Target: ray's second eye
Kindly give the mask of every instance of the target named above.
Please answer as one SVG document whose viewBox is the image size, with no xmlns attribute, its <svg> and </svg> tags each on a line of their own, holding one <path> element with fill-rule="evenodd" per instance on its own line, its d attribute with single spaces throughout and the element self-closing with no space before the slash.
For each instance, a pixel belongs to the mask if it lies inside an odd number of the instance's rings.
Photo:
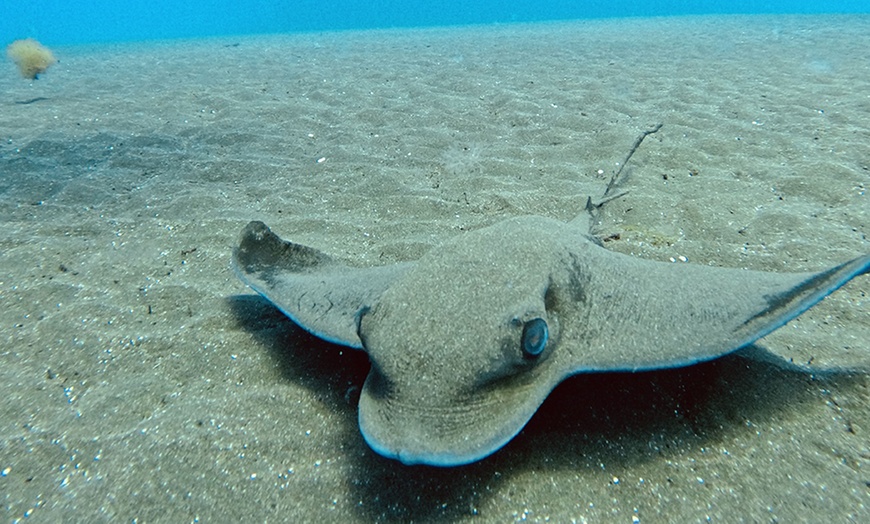
<svg viewBox="0 0 870 524">
<path fill-rule="evenodd" d="M 525 323 L 522 334 L 521 346 L 524 357 L 531 359 L 539 357 L 545 349 L 548 339 L 548 327 L 546 322 L 540 318 L 535 318 Z"/>
</svg>

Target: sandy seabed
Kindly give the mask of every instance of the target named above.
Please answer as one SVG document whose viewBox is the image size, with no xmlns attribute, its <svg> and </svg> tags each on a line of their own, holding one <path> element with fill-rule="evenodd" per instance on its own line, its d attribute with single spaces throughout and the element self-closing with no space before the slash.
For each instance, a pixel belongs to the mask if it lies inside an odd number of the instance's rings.
<svg viewBox="0 0 870 524">
<path fill-rule="evenodd" d="M 626 196 L 607 204 L 599 229 L 609 248 L 645 258 L 776 271 L 818 270 L 870 251 L 870 94 L 868 17 L 707 17 L 251 37 L 56 48 L 60 63 L 33 84 L 19 78 L 10 63 L 0 79 L 0 495 L 4 521 L 37 517 L 46 521 L 380 521 L 725 522 L 868 521 L 870 515 L 870 380 L 863 370 L 870 357 L 870 277 L 861 277 L 758 344 L 809 369 L 732 355 L 706 364 L 660 372 L 576 376 L 560 385 L 517 439 L 486 460 L 461 468 L 407 467 L 371 452 L 357 428 L 356 403 L 369 365 L 365 354 L 319 341 L 297 327 L 235 279 L 228 261 L 238 233 L 249 220 L 263 220 L 281 235 L 361 266 L 415 259 L 443 240 L 515 215 L 538 214 L 567 220 L 582 211 L 586 195 L 598 195 L 641 131 L 663 122 L 632 158 Z"/>
</svg>

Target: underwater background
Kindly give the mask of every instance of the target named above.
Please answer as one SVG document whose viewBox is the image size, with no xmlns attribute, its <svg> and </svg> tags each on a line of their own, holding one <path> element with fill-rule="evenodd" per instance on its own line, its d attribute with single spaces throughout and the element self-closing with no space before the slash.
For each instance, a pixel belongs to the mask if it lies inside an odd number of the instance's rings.
<svg viewBox="0 0 870 524">
<path fill-rule="evenodd" d="M 650 0 L 642 2 L 627 0 L 604 0 L 484 1 L 448 0 L 439 2 L 398 0 L 268 0 L 203 0 L 196 2 L 179 2 L 172 0 L 158 0 L 147 2 L 42 0 L 37 1 L 7 0 L 0 21 L 0 34 L 4 41 L 27 36 L 36 38 L 48 45 L 118 41 L 130 41 L 227 35 L 404 27 L 416 27 L 622 17 L 637 17 L 715 14 L 831 14 L 870 12 L 870 2 L 863 0 L 820 1 L 810 0 L 762 1 L 758 0 L 723 1 L 719 0 Z"/>
<path fill-rule="evenodd" d="M 646 372 L 576 375 L 557 386 L 525 428 L 498 453 L 458 468 L 408 467 L 377 454 L 364 440 L 358 421 L 359 396 L 371 367 L 366 353 L 314 338 L 242 284 L 229 263 L 244 224 L 260 219 L 279 235 L 363 268 L 412 261 L 472 231 L 528 214 L 569 222 L 602 194 L 640 134 L 662 124 L 632 155 L 621 197 L 607 202 L 595 230 L 609 250 L 647 260 L 776 272 L 813 272 L 870 253 L 870 1 L 545 1 L 210 1 L 0 0 L 0 44 L 38 38 L 53 54 L 48 71 L 22 74 L 10 53 L 0 64 L 0 522 L 560 522 L 642 524 L 665 522 L 870 522 L 870 275 L 861 276 L 745 351 L 686 367 Z M 456 300 L 477 304 L 471 285 Z"/>
</svg>

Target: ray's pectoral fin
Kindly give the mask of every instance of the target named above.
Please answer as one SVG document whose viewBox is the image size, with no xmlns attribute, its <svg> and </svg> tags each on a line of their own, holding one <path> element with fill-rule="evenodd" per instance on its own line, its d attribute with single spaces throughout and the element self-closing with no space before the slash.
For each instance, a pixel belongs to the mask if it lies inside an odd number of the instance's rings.
<svg viewBox="0 0 870 524">
<path fill-rule="evenodd" d="M 599 273 L 597 289 L 605 290 L 606 294 L 596 297 L 600 314 L 592 317 L 599 345 L 608 347 L 609 351 L 592 356 L 599 364 L 572 370 L 638 370 L 682 366 L 714 358 L 746 346 L 789 322 L 856 276 L 870 272 L 870 254 L 817 273 L 773 273 L 682 264 L 673 264 L 645 261 L 607 252 L 620 273 Z"/>
<path fill-rule="evenodd" d="M 318 250 L 281 239 L 262 222 L 252 221 L 244 228 L 238 245 L 233 252 L 233 266 L 240 279 L 268 300 L 300 326 L 314 335 L 330 342 L 361 349 L 362 345 L 357 332 L 357 318 L 361 310 L 373 303 L 394 280 L 406 272 L 413 264 L 405 263 L 369 268 L 354 268 L 338 262 Z"/>
<path fill-rule="evenodd" d="M 798 316 L 855 277 L 870 272 L 870 255 L 865 255 L 824 271 L 809 274 L 803 279 L 786 289 L 765 294 L 764 299 L 766 307 L 748 317 L 736 334 L 745 336 L 746 341 L 743 345 L 748 344 L 770 333 Z"/>
</svg>

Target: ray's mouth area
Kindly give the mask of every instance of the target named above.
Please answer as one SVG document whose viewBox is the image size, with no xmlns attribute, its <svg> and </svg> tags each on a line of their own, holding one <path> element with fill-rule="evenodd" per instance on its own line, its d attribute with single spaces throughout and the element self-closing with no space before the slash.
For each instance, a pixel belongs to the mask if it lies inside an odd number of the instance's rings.
<svg viewBox="0 0 870 524">
<path fill-rule="evenodd" d="M 432 398 L 422 401 L 416 395 L 406 398 L 391 388 L 388 379 L 373 368 L 364 386 L 360 399 L 359 424 L 364 438 L 371 448 L 380 455 L 398 460 L 407 465 L 420 464 L 445 467 L 463 465 L 480 460 L 497 451 L 519 433 L 534 413 L 542 400 L 530 392 L 528 387 L 507 387 L 508 394 L 482 391 L 447 402 L 432 404 Z"/>
</svg>

